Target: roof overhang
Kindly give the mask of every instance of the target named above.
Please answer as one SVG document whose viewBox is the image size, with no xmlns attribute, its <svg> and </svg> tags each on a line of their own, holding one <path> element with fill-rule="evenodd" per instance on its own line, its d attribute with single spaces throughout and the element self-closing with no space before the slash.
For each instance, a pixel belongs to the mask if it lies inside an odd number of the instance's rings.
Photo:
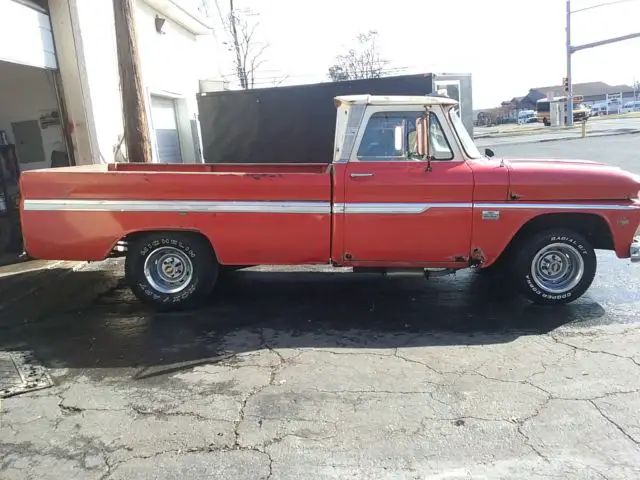
<svg viewBox="0 0 640 480">
<path fill-rule="evenodd" d="M 211 34 L 213 29 L 213 24 L 210 20 L 194 11 L 190 10 L 184 6 L 184 0 L 142 0 L 147 4 L 159 12 L 186 29 L 196 35 L 204 35 Z"/>
</svg>

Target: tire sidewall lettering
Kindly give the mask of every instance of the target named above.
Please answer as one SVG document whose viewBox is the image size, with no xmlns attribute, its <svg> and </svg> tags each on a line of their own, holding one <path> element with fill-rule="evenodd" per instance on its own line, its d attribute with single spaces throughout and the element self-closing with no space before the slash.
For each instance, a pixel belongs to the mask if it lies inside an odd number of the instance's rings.
<svg viewBox="0 0 640 480">
<path fill-rule="evenodd" d="M 527 271 L 524 275 L 524 280 L 527 288 L 536 296 L 550 302 L 561 302 L 565 303 L 576 296 L 576 293 L 581 296 L 581 291 L 585 276 L 583 276 L 578 284 L 570 291 L 559 294 L 549 293 L 538 286 L 534 281 L 531 274 L 533 255 L 529 260 Z M 542 237 L 544 239 L 532 255 L 551 243 L 564 243 L 574 247 L 585 259 L 589 258 L 592 253 L 588 246 L 585 246 L 583 242 L 570 235 L 553 235 Z"/>
<path fill-rule="evenodd" d="M 534 283 L 532 279 L 530 274 L 525 275 L 525 280 L 529 288 L 537 295 L 543 298 L 550 300 L 558 300 L 571 298 L 573 295 L 573 291 L 566 292 L 562 294 L 550 294 L 543 291 Z"/>
<path fill-rule="evenodd" d="M 571 237 L 567 236 L 550 236 L 549 241 L 555 243 L 565 243 L 575 247 L 583 256 L 588 256 L 589 252 L 579 241 Z"/>
<path fill-rule="evenodd" d="M 200 280 L 197 272 L 194 272 L 192 279 L 188 286 L 183 290 L 176 294 L 163 294 L 156 291 L 145 281 L 140 281 L 136 284 L 143 294 L 156 302 L 176 304 L 188 301 L 197 291 Z M 170 246 L 179 249 L 185 253 L 192 259 L 194 259 L 194 270 L 197 270 L 197 254 L 189 245 L 179 240 L 163 237 L 149 242 L 140 248 L 139 254 L 143 262 L 155 249 L 165 246 Z"/>
</svg>

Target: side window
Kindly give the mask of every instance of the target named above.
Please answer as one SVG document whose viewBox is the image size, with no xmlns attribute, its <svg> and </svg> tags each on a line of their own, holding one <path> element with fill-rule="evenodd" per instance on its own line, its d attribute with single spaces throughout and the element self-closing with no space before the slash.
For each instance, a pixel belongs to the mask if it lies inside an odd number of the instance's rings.
<svg viewBox="0 0 640 480">
<path fill-rule="evenodd" d="M 377 112 L 370 117 L 357 152 L 357 160 L 372 161 L 383 161 L 396 160 L 400 161 L 413 160 L 421 160 L 417 155 L 417 140 L 416 123 L 422 112 Z M 431 111 L 429 117 L 429 151 L 434 160 L 452 160 L 454 156 L 449 142 L 445 135 L 437 116 Z M 398 142 L 396 135 L 398 127 L 402 133 L 402 141 Z"/>
<path fill-rule="evenodd" d="M 431 112 L 429 116 L 429 152 L 434 160 L 453 160 L 454 155 L 448 140 L 436 115 Z"/>
<path fill-rule="evenodd" d="M 370 117 L 357 152 L 358 160 L 373 161 L 405 160 L 416 157 L 416 121 L 420 116 L 422 112 L 377 112 Z M 398 127 L 402 133 L 400 143 L 396 137 Z"/>
</svg>

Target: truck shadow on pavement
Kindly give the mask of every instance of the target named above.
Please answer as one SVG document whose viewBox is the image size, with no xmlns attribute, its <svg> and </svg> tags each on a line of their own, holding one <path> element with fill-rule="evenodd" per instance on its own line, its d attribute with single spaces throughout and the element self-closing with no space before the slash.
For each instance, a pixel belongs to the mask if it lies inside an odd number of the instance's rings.
<svg viewBox="0 0 640 480">
<path fill-rule="evenodd" d="M 28 301 L 11 304 L 0 311 L 0 350 L 31 350 L 46 367 L 92 370 L 93 374 L 101 369 L 135 369 L 134 378 L 142 379 L 225 359 L 234 354 L 270 349 L 316 348 L 387 349 L 410 345 L 415 346 L 493 344 L 509 342 L 523 335 L 546 333 L 564 324 L 598 322 L 607 315 L 602 307 L 586 297 L 573 304 L 558 308 L 538 307 L 514 296 L 506 283 L 491 275 L 480 275 L 470 272 L 426 281 L 421 278 L 387 278 L 377 275 L 356 275 L 340 273 L 310 273 L 238 272 L 224 279 L 207 305 L 200 309 L 181 313 L 161 314 L 149 311 L 132 296 L 119 274 L 100 270 L 66 273 L 52 269 L 40 273 L 40 290 L 33 292 Z M 0 293 L 5 288 L 0 277 Z"/>
</svg>

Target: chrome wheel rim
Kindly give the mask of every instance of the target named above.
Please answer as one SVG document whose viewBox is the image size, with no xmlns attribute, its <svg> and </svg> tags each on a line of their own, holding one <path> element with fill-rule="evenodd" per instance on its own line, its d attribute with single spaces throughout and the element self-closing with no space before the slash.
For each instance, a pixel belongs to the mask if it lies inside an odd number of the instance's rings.
<svg viewBox="0 0 640 480">
<path fill-rule="evenodd" d="M 173 247 L 162 247 L 153 251 L 147 258 L 144 265 L 144 274 L 147 281 L 151 287 L 159 293 L 168 294 L 174 294 L 180 292 L 188 286 L 193 277 L 193 265 L 190 258 L 182 251 Z"/>
<path fill-rule="evenodd" d="M 563 294 L 569 292 L 579 284 L 584 274 L 584 260 L 580 252 L 574 247 L 568 244 L 562 243 L 553 243 L 542 248 L 535 256 L 532 263 L 531 272 L 533 280 L 538 287 L 548 293 L 555 294 Z"/>
</svg>

